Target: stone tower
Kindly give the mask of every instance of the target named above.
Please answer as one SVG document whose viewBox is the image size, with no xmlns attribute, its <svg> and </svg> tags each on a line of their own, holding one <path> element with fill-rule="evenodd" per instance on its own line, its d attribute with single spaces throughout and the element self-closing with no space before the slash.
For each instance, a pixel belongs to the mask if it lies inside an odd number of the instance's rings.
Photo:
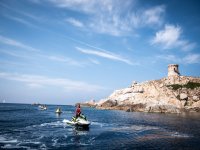
<svg viewBox="0 0 200 150">
<path fill-rule="evenodd" d="M 168 67 L 168 77 L 171 76 L 179 76 L 180 75 L 178 67 L 178 64 L 169 64 Z"/>
</svg>

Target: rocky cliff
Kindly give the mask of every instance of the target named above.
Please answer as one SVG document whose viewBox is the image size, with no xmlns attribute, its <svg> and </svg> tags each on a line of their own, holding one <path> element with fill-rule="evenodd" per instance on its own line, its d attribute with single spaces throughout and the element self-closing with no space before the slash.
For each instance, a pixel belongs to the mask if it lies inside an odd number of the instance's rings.
<svg viewBox="0 0 200 150">
<path fill-rule="evenodd" d="M 102 109 L 115 109 L 129 111 L 153 112 L 174 113 L 179 113 L 185 111 L 200 111 L 200 78 L 181 76 L 168 76 L 168 77 L 157 80 L 140 83 L 133 82 L 133 84 L 128 88 L 123 89 L 114 91 L 108 98 L 103 99 L 98 102 L 94 104 L 97 108 Z"/>
</svg>

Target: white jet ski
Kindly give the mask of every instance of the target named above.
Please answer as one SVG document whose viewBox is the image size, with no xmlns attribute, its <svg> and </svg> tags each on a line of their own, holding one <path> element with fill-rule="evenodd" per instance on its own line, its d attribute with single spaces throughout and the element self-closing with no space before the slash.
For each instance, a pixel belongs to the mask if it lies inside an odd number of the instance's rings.
<svg viewBox="0 0 200 150">
<path fill-rule="evenodd" d="M 55 112 L 55 113 L 60 114 L 62 113 L 62 110 L 59 108 L 57 108 Z"/>
<path fill-rule="evenodd" d="M 47 107 L 43 105 L 41 105 L 37 106 L 41 109 L 39 110 L 47 110 Z"/>
<path fill-rule="evenodd" d="M 72 117 L 71 122 L 70 120 L 64 119 L 63 122 L 68 124 L 73 125 L 77 127 L 88 128 L 90 124 L 90 123 L 86 118 L 85 116 L 81 114 L 78 118 Z"/>
</svg>

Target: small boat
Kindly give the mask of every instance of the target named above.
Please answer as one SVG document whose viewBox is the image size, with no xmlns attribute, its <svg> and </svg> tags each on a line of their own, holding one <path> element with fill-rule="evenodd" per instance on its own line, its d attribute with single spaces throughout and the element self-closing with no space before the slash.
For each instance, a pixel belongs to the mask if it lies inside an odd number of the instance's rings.
<svg viewBox="0 0 200 150">
<path fill-rule="evenodd" d="M 82 113 L 78 118 L 74 117 L 73 116 L 71 120 L 64 119 L 63 122 L 68 124 L 71 125 L 78 127 L 85 128 L 83 129 L 88 129 L 90 124 L 90 123 Z"/>
</svg>

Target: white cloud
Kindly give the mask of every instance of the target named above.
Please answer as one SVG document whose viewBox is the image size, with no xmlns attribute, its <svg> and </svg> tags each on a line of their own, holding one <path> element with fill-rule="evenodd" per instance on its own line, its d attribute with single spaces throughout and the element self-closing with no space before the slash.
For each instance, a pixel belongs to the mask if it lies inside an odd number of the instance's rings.
<svg viewBox="0 0 200 150">
<path fill-rule="evenodd" d="M 87 64 L 84 62 L 78 61 L 67 57 L 52 55 L 42 54 L 41 52 L 39 53 L 29 53 L 31 52 L 25 53 L 24 51 L 20 51 L 4 50 L 0 49 L 0 53 L 1 53 L 15 57 L 31 60 L 32 59 L 38 59 L 38 58 L 43 60 L 46 59 L 56 62 L 66 63 L 65 64 L 67 65 L 79 67 L 83 67 Z"/>
<path fill-rule="evenodd" d="M 41 88 L 45 87 L 39 84 L 33 83 L 28 83 L 30 84 L 26 84 L 31 88 L 38 88 L 36 89 Z"/>
<path fill-rule="evenodd" d="M 44 76 L 34 75 L 21 74 L 13 73 L 0 72 L 0 78 L 10 80 L 16 81 L 24 83 L 28 86 L 32 88 L 35 87 L 35 88 L 48 87 L 55 87 L 55 86 L 69 91 L 84 92 L 95 92 L 101 90 L 105 90 L 106 88 L 96 85 L 95 85 L 80 81 L 76 81 L 64 78 L 52 78 Z"/>
<path fill-rule="evenodd" d="M 172 25 L 165 25 L 165 26 L 164 30 L 158 31 L 155 36 L 152 42 L 154 44 L 162 44 L 164 47 L 166 49 L 177 46 L 179 44 L 179 40 L 181 32 L 182 32 L 180 27 L 176 27 Z"/>
<path fill-rule="evenodd" d="M 163 49 L 170 49 L 179 47 L 181 49 L 187 51 L 185 50 L 190 50 L 194 48 L 196 44 L 195 43 L 191 43 L 188 41 L 181 38 L 182 34 L 182 30 L 181 27 L 172 25 L 165 25 L 165 28 L 162 30 L 158 31 L 153 39 L 152 38 L 151 44 L 155 45 L 156 44 L 160 45 Z"/>
<path fill-rule="evenodd" d="M 200 63 L 200 54 L 188 54 L 182 57 L 174 55 L 158 55 L 157 58 L 165 60 L 168 62 L 173 63 L 189 64 L 193 64 Z"/>
<path fill-rule="evenodd" d="M 155 56 L 159 59 L 160 59 L 164 60 L 168 62 L 179 63 L 181 63 L 181 59 L 176 56 L 171 54 L 172 55 L 161 55 Z"/>
<path fill-rule="evenodd" d="M 76 66 L 81 67 L 82 67 L 86 64 L 85 63 L 78 61 L 77 61 L 73 59 L 61 56 L 56 56 L 44 55 L 40 55 L 40 56 L 48 59 L 51 60 L 59 62 L 66 63 L 68 65 Z"/>
<path fill-rule="evenodd" d="M 183 58 L 183 62 L 189 64 L 191 64 L 200 63 L 200 54 L 189 54 Z"/>
<path fill-rule="evenodd" d="M 5 8 L 10 10 L 8 11 L 10 12 L 14 12 L 14 14 L 18 14 L 19 17 L 20 14 L 20 16 L 22 15 L 26 17 L 28 17 L 29 21 L 30 19 L 41 23 L 41 22 L 45 22 L 47 21 L 45 17 L 44 19 L 44 16 L 33 14 L 33 12 L 30 13 L 26 11 L 15 8 L 8 5 L 4 4 L 1 3 L 0 5 Z M 21 18 L 17 17 L 14 17 L 12 13 L 12 15 L 8 15 L 8 13 L 4 14 L 3 15 L 8 18 L 19 22 L 29 26 L 32 27 L 39 28 L 39 27 L 32 23 L 31 23 L 28 21 Z M 38 1 L 38 4 L 40 4 L 40 0 L 34 0 L 29 0 L 34 3 L 34 2 L 35 1 L 35 2 Z"/>
<path fill-rule="evenodd" d="M 72 18 L 68 18 L 65 20 L 74 26 L 79 27 L 84 27 L 84 24 L 80 21 L 76 19 Z"/>
<path fill-rule="evenodd" d="M 163 22 L 163 16 L 165 12 L 165 8 L 162 4 L 161 6 L 157 6 L 152 8 L 150 8 L 144 11 L 143 15 L 142 16 L 142 20 L 145 24 L 152 25 L 161 25 Z"/>
<path fill-rule="evenodd" d="M 1 43 L 11 46 L 15 46 L 16 47 L 25 49 L 31 51 L 39 52 L 41 50 L 39 50 L 27 45 L 17 41 L 6 37 L 0 35 L 0 43 Z"/>
<path fill-rule="evenodd" d="M 51 2 L 55 4 L 56 6 L 69 9 L 80 12 L 87 16 L 87 21 L 88 22 L 83 25 L 89 29 L 89 30 L 94 31 L 98 33 L 102 33 L 111 35 L 116 36 L 127 35 L 131 35 L 136 34 L 134 29 L 146 26 L 151 27 L 159 26 L 162 24 L 165 11 L 165 7 L 163 5 L 144 9 L 137 7 L 137 1 L 129 0 L 123 1 L 125 0 L 100 0 L 96 1 L 86 0 L 48 0 Z M 70 22 L 75 25 L 83 26 L 78 22 L 75 22 L 78 20 L 71 20 Z"/>
<path fill-rule="evenodd" d="M 5 53 L 3 54 L 9 55 L 15 57 L 23 58 L 28 59 L 40 58 L 47 59 L 58 62 L 66 63 L 68 65 L 76 66 L 80 67 L 84 67 L 86 64 L 85 62 L 81 62 L 73 59 L 71 58 L 61 56 L 51 55 L 46 54 L 42 53 L 42 51 L 25 44 L 22 43 L 18 41 L 5 37 L 0 35 L 0 43 L 3 43 L 7 45 L 12 46 L 19 48 L 21 48 L 23 49 L 19 51 L 8 50 L 4 50 L 0 49 L 0 53 Z"/>
<path fill-rule="evenodd" d="M 182 41 L 181 48 L 183 51 L 189 51 L 195 48 L 196 47 L 196 43 L 192 43 L 188 41 L 184 40 L 186 41 Z"/>
<path fill-rule="evenodd" d="M 28 21 L 24 19 L 17 17 L 16 17 L 5 15 L 6 17 L 10 19 L 18 22 L 30 27 L 39 28 L 39 27 L 35 25 L 32 23 L 31 23 Z"/>
<path fill-rule="evenodd" d="M 24 56 L 19 54 L 15 52 L 13 52 L 9 50 L 4 50 L 0 49 L 0 53 L 1 53 L 15 57 L 24 57 Z M 29 56 L 29 58 L 30 58 L 30 57 Z"/>
<path fill-rule="evenodd" d="M 122 56 L 114 54 L 115 53 L 111 53 L 107 51 L 101 51 L 86 49 L 78 47 L 76 47 L 77 50 L 83 53 L 91 55 L 95 55 L 99 57 L 107 58 L 107 59 L 119 61 L 124 62 L 130 65 L 133 65 L 133 63 L 129 60 L 125 58 L 122 57 Z"/>
</svg>

